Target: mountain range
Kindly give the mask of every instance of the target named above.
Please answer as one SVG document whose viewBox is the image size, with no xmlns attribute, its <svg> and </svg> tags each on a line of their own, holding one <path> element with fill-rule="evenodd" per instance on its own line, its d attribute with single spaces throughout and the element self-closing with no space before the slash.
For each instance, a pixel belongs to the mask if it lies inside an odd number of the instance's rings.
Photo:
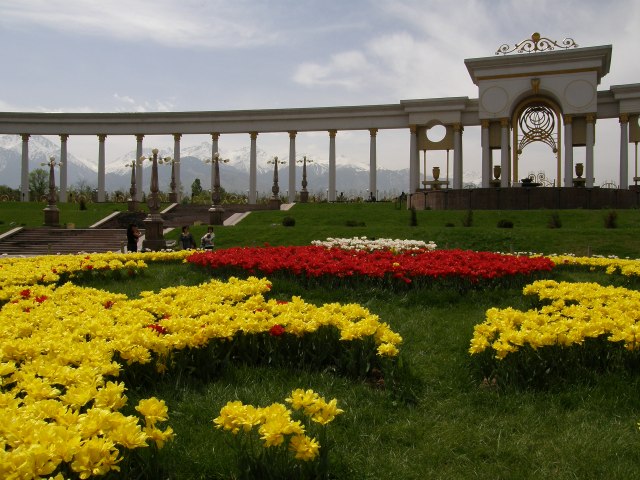
<svg viewBox="0 0 640 480">
<path fill-rule="evenodd" d="M 204 163 L 205 159 L 211 158 L 211 143 L 204 142 L 198 145 L 181 148 L 180 171 L 183 195 L 190 195 L 193 181 L 200 179 L 202 189 L 211 189 L 211 165 Z M 220 163 L 221 186 L 230 193 L 247 193 L 249 186 L 249 166 L 250 150 L 248 146 L 226 153 L 229 163 Z M 0 139 L 0 185 L 19 188 L 20 182 L 22 139 L 16 135 L 2 135 Z M 368 165 L 349 163 L 336 165 L 336 188 L 338 195 L 342 192 L 347 197 L 368 197 L 369 177 Z M 132 151 L 105 164 L 105 187 L 107 192 L 128 191 L 130 187 L 131 170 L 124 165 L 136 157 L 136 152 Z M 97 162 L 77 157 L 69 150 L 67 161 L 68 186 L 97 186 Z M 377 198 L 394 197 L 409 188 L 409 169 L 393 170 L 377 168 Z M 59 158 L 61 146 L 42 136 L 34 135 L 29 138 L 29 170 L 40 168 L 52 156 Z M 307 188 L 311 194 L 325 195 L 328 185 L 328 164 L 320 162 L 307 163 Z M 264 150 L 257 149 L 257 188 L 259 196 L 270 196 L 273 183 L 273 167 L 266 162 L 271 158 Z M 171 170 L 170 166 L 160 165 L 159 170 L 159 184 L 162 191 L 168 192 L 171 179 Z M 286 163 L 278 168 L 280 193 L 286 196 L 288 189 L 288 167 Z M 148 192 L 151 173 L 151 163 L 145 161 L 143 175 L 144 191 Z M 465 172 L 465 183 L 479 183 L 477 172 Z M 301 189 L 302 167 L 298 165 L 296 175 L 296 191 Z M 166 149 L 159 152 L 160 157 L 173 156 L 173 150 Z M 142 150 L 145 156 L 151 156 L 151 148 Z M 59 181 L 59 173 L 55 180 Z"/>
<path fill-rule="evenodd" d="M 211 189 L 211 164 L 206 164 L 204 160 L 211 157 L 211 143 L 205 143 L 181 149 L 180 171 L 183 194 L 190 194 L 192 183 L 198 178 L 205 190 Z M 227 192 L 246 193 L 249 186 L 249 147 L 228 152 L 229 163 L 220 163 L 221 185 Z M 0 136 L 0 185 L 19 188 L 20 183 L 22 139 L 15 135 Z M 347 196 L 368 196 L 369 176 L 368 166 L 349 164 L 337 164 L 336 169 L 336 187 L 338 194 L 342 192 Z M 68 186 L 97 186 L 97 163 L 77 157 L 69 150 L 67 157 Z M 137 155 L 133 151 L 106 164 L 105 187 L 108 192 L 128 191 L 130 186 L 131 170 L 124 165 Z M 395 196 L 408 188 L 409 169 L 397 170 L 377 169 L 377 185 L 379 198 Z M 59 158 L 61 146 L 42 136 L 34 135 L 29 138 L 29 169 L 43 168 L 43 164 L 52 156 Z M 321 194 L 326 191 L 328 184 L 328 164 L 320 162 L 307 163 L 307 188 L 311 194 Z M 257 149 L 257 188 L 259 196 L 270 195 L 273 182 L 273 166 L 266 163 L 271 158 L 265 151 Z M 167 192 L 170 188 L 171 166 L 160 165 L 158 170 L 160 189 Z M 278 171 L 280 194 L 287 195 L 289 165 L 279 165 Z M 145 162 L 143 176 L 144 190 L 148 192 L 151 173 L 151 162 Z M 298 165 L 296 175 L 296 189 L 301 190 L 302 167 Z M 159 151 L 159 157 L 173 156 L 173 150 Z M 151 149 L 144 149 L 143 155 L 151 156 Z M 55 180 L 60 181 L 58 173 Z"/>
</svg>

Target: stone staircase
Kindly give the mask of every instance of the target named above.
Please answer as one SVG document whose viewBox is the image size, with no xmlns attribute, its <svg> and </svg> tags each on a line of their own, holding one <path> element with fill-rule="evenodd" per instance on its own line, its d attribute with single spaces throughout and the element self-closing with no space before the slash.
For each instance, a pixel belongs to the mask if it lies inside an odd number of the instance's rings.
<svg viewBox="0 0 640 480">
<path fill-rule="evenodd" d="M 37 228 L 21 228 L 6 234 L 0 239 L 0 255 L 25 256 L 53 254 L 63 254 L 83 252 L 96 252 L 121 251 L 126 244 L 126 230 L 122 229 L 70 229 L 43 227 Z"/>
<path fill-rule="evenodd" d="M 47 227 L 31 228 L 18 228 L 0 235 L 0 255 L 25 256 L 87 252 L 91 253 L 95 252 L 122 251 L 126 245 L 126 230 L 129 224 L 136 224 L 144 235 L 144 220 L 148 214 L 139 212 L 122 212 L 111 216 L 86 229 L 71 229 Z M 179 228 L 184 225 L 193 225 L 199 223 L 205 225 L 209 223 L 209 205 L 175 204 L 162 213 L 165 228 Z M 235 215 L 242 214 L 250 211 L 270 209 L 268 205 L 225 205 L 224 221 Z"/>
</svg>

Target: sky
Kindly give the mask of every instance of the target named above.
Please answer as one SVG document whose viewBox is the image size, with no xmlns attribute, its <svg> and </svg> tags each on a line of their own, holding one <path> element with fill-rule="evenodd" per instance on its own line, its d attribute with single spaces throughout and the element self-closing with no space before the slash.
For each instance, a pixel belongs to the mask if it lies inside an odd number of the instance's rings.
<svg viewBox="0 0 640 480">
<path fill-rule="evenodd" d="M 571 37 L 580 46 L 613 45 L 611 68 L 598 89 L 640 82 L 640 63 L 637 49 L 640 44 L 640 3 L 636 0 L 581 0 L 524 2 L 505 0 L 201 0 L 0 0 L 0 43 L 3 47 L 0 83 L 0 111 L 49 112 L 130 112 L 223 110 L 385 104 L 411 99 L 467 96 L 475 99 L 479 95 L 464 65 L 464 58 L 491 57 L 501 44 L 517 44 L 536 31 L 555 41 Z M 617 178 L 619 147 L 619 124 L 612 120 L 596 124 L 596 179 Z M 379 168 L 408 168 L 409 132 L 403 130 L 378 132 L 377 149 Z M 369 163 L 369 132 L 339 132 L 336 141 L 338 162 Z M 298 133 L 296 151 L 322 162 L 328 161 L 329 138 L 327 132 Z M 480 128 L 466 128 L 464 135 L 464 169 L 480 172 Z M 265 134 L 258 136 L 258 148 L 282 158 L 288 157 L 289 138 L 287 134 Z M 74 136 L 69 139 L 69 151 L 76 156 L 98 160 L 98 138 Z M 135 150 L 135 137 L 108 137 L 106 145 L 107 164 Z M 218 144 L 221 153 L 249 147 L 249 135 L 222 135 Z M 174 139 L 167 137 L 145 137 L 145 147 L 172 148 Z M 554 172 L 552 156 L 536 146 L 540 159 L 535 169 Z M 181 138 L 183 147 L 209 141 L 211 137 L 194 135 Z M 445 159 L 434 153 L 436 163 Z"/>
</svg>

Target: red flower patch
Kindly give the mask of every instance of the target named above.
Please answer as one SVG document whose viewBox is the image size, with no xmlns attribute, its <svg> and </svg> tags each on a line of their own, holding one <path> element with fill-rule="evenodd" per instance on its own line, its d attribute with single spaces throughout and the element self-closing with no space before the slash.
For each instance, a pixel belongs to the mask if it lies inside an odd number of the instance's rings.
<svg viewBox="0 0 640 480">
<path fill-rule="evenodd" d="M 168 330 L 164 327 L 158 324 L 150 324 L 146 327 L 160 334 L 167 334 L 168 332 Z"/>
<path fill-rule="evenodd" d="M 283 335 L 285 332 L 285 327 L 279 324 L 276 324 L 271 327 L 269 331 L 270 335 L 278 337 Z"/>
</svg>

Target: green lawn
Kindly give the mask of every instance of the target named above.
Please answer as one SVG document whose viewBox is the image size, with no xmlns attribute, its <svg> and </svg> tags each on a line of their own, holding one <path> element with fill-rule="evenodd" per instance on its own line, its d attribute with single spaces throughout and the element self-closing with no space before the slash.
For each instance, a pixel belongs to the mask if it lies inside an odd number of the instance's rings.
<svg viewBox="0 0 640 480">
<path fill-rule="evenodd" d="M 398 209 L 391 203 L 361 204 L 298 204 L 288 211 L 253 212 L 235 227 L 216 227 L 216 248 L 270 244 L 304 245 L 315 239 L 357 236 L 416 239 L 435 242 L 440 248 L 455 248 L 510 252 L 571 253 L 579 255 L 595 254 L 640 257 L 640 210 L 617 210 L 617 228 L 605 228 L 605 218 L 610 212 L 606 210 L 567 210 L 558 212 L 562 228 L 548 228 L 553 211 L 545 210 L 517 211 L 473 211 L 471 227 L 462 226 L 469 213 L 465 211 L 416 211 L 417 226 L 410 226 L 410 211 Z M 295 227 L 282 227 L 282 219 L 287 216 L 294 217 Z M 513 228 L 497 228 L 499 220 L 513 221 Z M 205 232 L 205 226 L 191 228 L 196 239 Z M 178 232 L 173 232 L 168 236 L 177 240 Z"/>
<path fill-rule="evenodd" d="M 636 423 L 640 420 L 640 377 L 634 368 L 559 381 L 550 380 L 548 387 L 522 387 L 502 382 L 496 387 L 484 387 L 475 360 L 467 353 L 474 325 L 483 321 L 489 307 L 529 308 L 532 302 L 521 295 L 521 285 L 461 291 L 441 288 L 411 288 L 397 291 L 365 285 L 338 289 L 320 284 L 307 286 L 290 278 L 274 276 L 271 295 L 284 300 L 295 294 L 314 304 L 333 302 L 362 304 L 404 337 L 397 383 L 376 389 L 364 378 L 347 378 L 328 370 L 272 367 L 266 361 L 257 366 L 231 361 L 224 369 L 206 373 L 212 378 L 204 379 L 201 370 L 172 372 L 161 378 L 150 371 L 144 378 L 125 375 L 130 410 L 139 399 L 155 395 L 166 400 L 176 439 L 159 452 L 158 462 L 148 463 L 150 450 L 133 453 L 122 465 L 123 473 L 109 478 L 238 479 L 227 435 L 213 428 L 212 420 L 227 401 L 236 400 L 262 406 L 284 399 L 294 388 L 311 388 L 328 398 L 337 398 L 345 413 L 328 427 L 334 444 L 330 455 L 332 479 L 636 479 L 640 470 L 640 439 Z M 417 211 L 417 226 L 410 226 L 410 213 L 391 204 L 300 204 L 287 212 L 254 212 L 236 227 L 216 227 L 216 246 L 308 244 L 312 239 L 359 236 L 434 240 L 440 247 L 514 251 L 594 253 L 638 257 L 640 214 L 635 210 L 618 210 L 618 228 L 604 228 L 605 211 L 581 210 L 559 212 L 562 228 L 547 228 L 552 211 L 473 211 L 471 226 L 463 227 L 468 211 Z M 84 284 L 130 295 L 174 285 L 197 285 L 211 278 L 212 272 L 187 265 L 152 263 L 142 277 L 86 280 Z M 637 288 L 637 283 L 621 277 L 574 268 L 554 271 L 548 278 L 572 281 L 594 281 Z M 1 204 L 2 229 L 13 217 L 29 223 L 24 205 L 13 212 Z M 95 210 L 76 212 L 90 225 L 89 215 L 108 215 L 114 205 L 95 206 Z M 496 228 L 499 219 L 513 221 L 513 229 Z M 284 216 L 295 217 L 295 227 L 282 227 Z M 206 226 L 193 226 L 194 236 L 202 235 Z M 29 205 L 37 217 L 42 205 Z"/>
<path fill-rule="evenodd" d="M 493 306 L 527 308 L 531 302 L 523 300 L 520 287 L 468 291 L 463 294 L 447 289 L 428 289 L 399 292 L 363 286 L 333 291 L 323 286 L 305 287 L 294 281 L 276 276 L 271 294 L 282 299 L 297 294 L 310 303 L 355 302 L 364 305 L 404 337 L 401 355 L 405 368 L 397 385 L 384 389 L 374 388 L 364 379 L 345 378 L 329 371 L 262 366 L 233 363 L 206 381 L 194 376 L 170 375 L 163 379 L 150 379 L 137 386 L 128 381 L 130 404 L 134 405 L 138 398 L 155 395 L 168 401 L 171 425 L 177 432 L 176 440 L 161 450 L 158 468 L 165 478 L 234 478 L 235 465 L 227 434 L 213 429 L 212 420 L 227 401 L 236 400 L 262 406 L 284 399 L 293 388 L 311 388 L 328 398 L 337 398 L 345 413 L 328 427 L 334 443 L 330 458 L 333 479 L 470 479 L 549 479 L 634 479 L 640 466 L 640 448 L 636 423 L 640 420 L 639 379 L 636 371 L 621 371 L 551 384 L 549 388 L 526 388 L 504 385 L 484 389 L 473 360 L 467 352 L 474 325 L 484 320 L 484 311 Z M 139 291 L 177 284 L 196 285 L 210 277 L 207 271 L 184 265 L 152 265 L 142 279 L 102 283 L 99 287 L 135 296 Z M 550 276 L 563 280 L 619 281 L 603 274 L 566 270 Z M 152 478 L 160 472 L 147 472 L 142 478 Z"/>
</svg>

